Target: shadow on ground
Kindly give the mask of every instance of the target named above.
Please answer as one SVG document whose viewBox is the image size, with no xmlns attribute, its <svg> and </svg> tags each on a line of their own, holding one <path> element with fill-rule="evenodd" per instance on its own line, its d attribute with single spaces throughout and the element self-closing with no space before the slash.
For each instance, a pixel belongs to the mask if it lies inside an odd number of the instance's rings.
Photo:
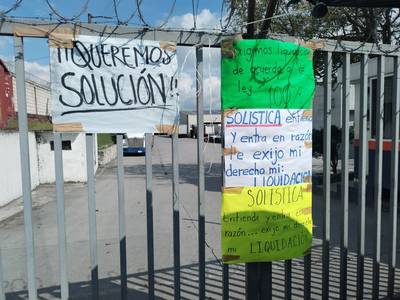
<svg viewBox="0 0 400 300">
<path fill-rule="evenodd" d="M 206 299 L 221 299 L 223 287 L 222 266 L 220 262 L 216 260 L 206 262 Z M 198 299 L 198 264 L 189 264 L 180 267 L 181 285 L 181 299 Z M 155 270 L 155 299 L 174 299 L 174 267 Z M 245 268 L 243 264 L 229 265 L 229 299 L 238 300 L 245 298 Z M 312 248 L 311 299 L 321 299 L 322 253 L 322 246 L 317 244 Z M 127 275 L 128 293 L 128 299 L 136 299 L 143 300 L 148 299 L 148 272 L 143 272 Z M 291 287 L 292 299 L 304 299 L 304 269 L 303 258 L 292 259 Z M 338 299 L 340 272 L 340 249 L 336 247 L 330 250 L 330 299 Z M 279 261 L 272 264 L 272 291 L 273 299 L 285 299 L 285 266 L 283 261 Z M 120 276 L 99 279 L 100 299 L 120 299 Z M 70 299 L 82 300 L 91 298 L 91 286 L 90 281 L 70 283 Z M 354 253 L 349 253 L 347 291 L 348 298 L 356 297 L 356 257 Z M 365 281 L 364 299 L 372 299 L 372 287 L 369 281 L 372 276 L 372 258 L 365 258 Z M 38 289 L 38 299 L 49 299 L 60 298 L 60 286 L 51 287 Z M 381 264 L 380 299 L 385 299 L 387 287 L 387 265 Z M 6 294 L 6 300 L 27 299 L 27 290 Z M 400 274 L 396 269 L 396 294 L 400 295 L 398 288 L 400 284 Z"/>
<path fill-rule="evenodd" d="M 206 191 L 219 192 L 221 191 L 222 182 L 221 163 L 205 163 L 205 187 Z M 179 175 L 180 183 L 187 184 L 198 185 L 198 168 L 197 164 L 179 164 Z M 160 180 L 172 180 L 172 164 L 153 164 L 153 178 Z M 139 164 L 134 166 L 125 166 L 125 176 L 145 176 L 146 166 L 143 164 Z"/>
</svg>

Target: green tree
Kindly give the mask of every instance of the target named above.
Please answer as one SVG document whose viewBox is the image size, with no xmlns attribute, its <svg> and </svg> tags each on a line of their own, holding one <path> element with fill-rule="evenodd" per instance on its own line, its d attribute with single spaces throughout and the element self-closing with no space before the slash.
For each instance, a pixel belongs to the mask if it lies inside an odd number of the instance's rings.
<svg viewBox="0 0 400 300">
<path fill-rule="evenodd" d="M 311 13 L 313 6 L 308 1 L 270 0 L 256 0 L 254 20 L 254 29 L 255 37 L 265 38 L 270 34 L 283 34 L 298 37 L 305 40 L 314 39 L 332 39 L 340 41 L 352 41 L 367 42 L 381 44 L 389 44 L 400 45 L 400 10 L 394 8 L 390 9 L 368 8 L 330 7 L 328 13 L 325 17 L 319 19 L 312 16 Z M 230 10 L 228 19 L 231 20 L 232 26 L 237 30 L 245 29 L 246 27 L 239 24 L 246 24 L 248 19 L 248 0 L 224 0 Z M 318 79 L 324 75 L 323 57 L 322 53 L 316 52 L 314 56 L 315 75 Z M 341 65 L 341 57 L 334 54 L 333 61 L 334 78 L 337 70 Z M 354 63 L 359 60 L 358 55 L 353 55 L 351 59 Z"/>
<path fill-rule="evenodd" d="M 387 8 L 383 9 L 375 8 L 360 8 L 330 7 L 328 13 L 324 18 L 318 19 L 311 16 L 313 5 L 304 0 L 298 3 L 290 4 L 290 0 L 256 0 L 255 20 L 264 20 L 255 24 L 257 34 L 262 37 L 269 33 L 287 34 L 293 36 L 298 36 L 305 39 L 320 38 L 339 39 L 344 40 L 390 44 L 398 44 L 400 37 L 400 10 L 397 8 Z M 234 20 L 242 24 L 247 22 L 247 10 L 248 0 L 225 0 L 230 10 Z M 274 18 L 267 20 L 262 19 L 274 16 Z M 273 10 L 267 11 L 271 6 Z"/>
</svg>

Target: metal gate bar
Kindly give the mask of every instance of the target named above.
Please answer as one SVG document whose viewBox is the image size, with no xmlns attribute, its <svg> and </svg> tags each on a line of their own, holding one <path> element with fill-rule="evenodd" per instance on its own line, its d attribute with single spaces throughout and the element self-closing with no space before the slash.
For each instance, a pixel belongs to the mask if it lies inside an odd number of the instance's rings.
<svg viewBox="0 0 400 300">
<path fill-rule="evenodd" d="M 308 253 L 305 255 L 303 260 L 304 264 L 304 299 L 311 299 L 311 250 L 310 248 L 310 253 Z"/>
<path fill-rule="evenodd" d="M 323 300 L 329 298 L 329 261 L 330 239 L 330 187 L 331 183 L 330 179 L 331 143 L 331 113 L 332 105 L 331 101 L 332 97 L 332 52 L 326 52 L 324 59 L 325 70 L 324 85 L 324 127 L 323 150 L 323 222 L 322 226 L 323 244 L 323 253 L 322 296 Z"/>
<path fill-rule="evenodd" d="M 148 276 L 148 287 L 149 299 L 153 300 L 155 296 L 155 285 L 154 262 L 154 240 L 153 217 L 153 211 L 152 174 L 152 146 L 153 146 L 151 133 L 145 133 L 145 151 L 146 179 L 146 204 L 147 226 L 147 242 Z"/>
<path fill-rule="evenodd" d="M 246 283 L 246 299 L 257 300 L 272 299 L 272 282 L 272 263 L 261 262 L 259 263 L 245 263 Z"/>
<path fill-rule="evenodd" d="M 223 296 L 223 300 L 229 300 L 229 265 L 227 264 L 223 264 L 222 268 L 223 268 L 222 280 L 223 284 L 223 289 L 222 287 L 223 293 L 222 291 Z"/>
<path fill-rule="evenodd" d="M 359 121 L 359 151 L 358 186 L 358 204 L 359 208 L 358 245 L 357 270 L 357 299 L 361 300 L 364 296 L 364 267 L 365 245 L 365 216 L 366 194 L 366 171 L 367 149 L 367 114 L 368 92 L 368 55 L 362 54 L 360 66 L 361 68 L 361 89 L 360 98 Z"/>
<path fill-rule="evenodd" d="M 64 185 L 63 165 L 62 144 L 62 133 L 54 133 L 54 152 L 55 168 L 56 190 L 57 214 L 58 236 L 59 261 L 60 273 L 61 297 L 64 300 L 68 300 L 69 296 L 68 278 L 66 238 L 65 217 Z"/>
<path fill-rule="evenodd" d="M 383 124 L 384 60 L 383 51 L 391 51 L 390 46 L 377 47 L 372 44 L 361 45 L 354 42 L 338 42 L 326 40 L 321 50 L 325 52 L 324 106 L 323 213 L 322 239 L 323 237 L 322 298 L 328 298 L 330 285 L 330 229 L 331 200 L 330 191 L 330 163 L 332 91 L 332 52 L 342 52 L 344 60 L 342 79 L 342 155 L 341 178 L 340 267 L 340 298 L 344 300 L 347 296 L 348 265 L 349 171 L 348 159 L 349 155 L 349 110 L 350 88 L 350 53 L 361 54 L 360 72 L 361 76 L 361 97 L 359 113 L 359 138 L 358 199 L 359 213 L 357 257 L 357 299 L 364 299 L 365 221 L 367 157 L 368 55 L 373 54 L 378 55 L 378 87 L 377 144 L 375 162 L 375 190 L 374 190 L 376 237 L 373 254 L 373 298 L 379 297 L 379 282 L 385 279 L 380 276 L 381 250 L 382 158 Z M 171 40 L 183 45 L 196 45 L 196 81 L 197 115 L 198 209 L 199 299 L 206 299 L 205 256 L 205 205 L 203 91 L 203 48 L 205 36 L 191 33 L 154 31 L 149 33 L 127 28 L 114 31 L 131 37 L 136 34 L 144 39 Z M 23 37 L 14 37 L 20 138 L 21 164 L 24 207 L 24 213 L 29 299 L 37 299 L 37 292 L 35 282 L 35 264 L 30 176 L 29 148 L 23 52 Z M 390 199 L 391 244 L 389 261 L 388 292 L 389 297 L 394 295 L 397 237 L 398 158 L 400 94 L 400 67 L 398 53 L 393 53 L 394 59 L 394 96 L 392 118 L 391 188 Z M 94 134 L 86 134 L 86 141 L 90 248 L 92 297 L 97 300 L 99 296 L 97 249 L 95 185 L 94 168 Z M 58 225 L 59 235 L 61 297 L 68 299 L 67 257 L 66 248 L 64 195 L 62 161 L 62 137 L 60 133 L 54 133 Z M 175 133 L 172 138 L 173 177 L 172 181 L 173 197 L 174 283 L 174 297 L 179 300 L 181 291 L 179 221 L 179 181 L 178 138 Z M 146 192 L 148 252 L 148 282 L 150 299 L 154 299 L 155 286 L 154 277 L 154 244 L 152 196 L 152 134 L 146 134 Z M 117 135 L 118 155 L 118 194 L 121 288 L 121 299 L 127 299 L 127 271 L 124 184 L 123 156 L 122 149 L 122 135 Z M 267 298 L 272 298 L 272 270 L 270 262 L 254 265 L 260 291 Z M 304 299 L 311 299 L 311 254 L 304 257 Z M 285 261 L 285 299 L 292 298 L 292 261 Z M 229 299 L 229 268 L 225 264 L 222 269 L 222 294 L 224 299 Z M 105 28 L 95 24 L 81 31 L 94 36 L 99 29 L 104 29 L 105 34 L 113 27 Z M 12 27 L 15 21 L 4 21 L 0 34 L 13 35 Z M 34 21 L 40 26 L 51 29 L 55 26 L 68 27 L 73 24 L 44 24 Z M 211 39 L 216 47 L 222 36 L 206 34 Z M 0 287 L 0 300 L 3 294 Z M 277 37 L 283 40 L 291 38 Z"/>
<path fill-rule="evenodd" d="M 399 57 L 395 55 L 394 60 L 393 92 L 392 105 L 392 136 L 391 159 L 391 182 L 390 205 L 390 212 L 391 220 L 390 224 L 391 234 L 391 245 L 389 255 L 388 292 L 389 298 L 392 298 L 394 294 L 396 260 L 397 234 L 397 229 L 398 185 L 399 171 L 398 167 L 399 161 L 399 134 L 400 118 L 399 114 L 400 110 L 400 64 Z"/>
<path fill-rule="evenodd" d="M 204 165 L 204 124 L 203 113 L 204 109 L 203 88 L 203 46 L 196 46 L 196 89 L 197 111 L 197 152 L 198 174 L 198 246 L 199 268 L 199 299 L 205 299 L 206 295 L 205 268 L 205 207 L 204 200 L 205 188 Z"/>
<path fill-rule="evenodd" d="M 118 133 L 116 137 L 117 141 L 117 174 L 118 196 L 118 208 L 119 230 L 119 239 L 120 261 L 121 290 L 121 300 L 127 300 L 127 264 L 126 241 L 126 232 L 125 209 L 125 196 L 124 175 L 123 152 L 123 135 Z"/>
<path fill-rule="evenodd" d="M 222 265 L 222 283 L 223 285 L 222 290 L 223 300 L 229 300 L 230 298 L 230 282 L 229 273 L 232 268 L 228 265 L 230 264 L 224 264 L 221 259 Z M 222 138 L 221 141 L 221 168 L 220 172 L 221 176 L 221 181 L 220 179 L 222 189 L 223 189 L 223 188 L 225 184 L 224 172 L 225 166 L 225 158 L 224 154 L 225 142 L 224 138 Z M 221 114 L 221 137 L 225 136 L 224 121 L 225 123 L 225 116 L 222 111 Z M 223 190 L 222 190 L 221 191 L 221 196 L 222 198 L 222 194 Z"/>
<path fill-rule="evenodd" d="M 99 299 L 99 289 L 98 266 L 97 241 L 96 209 L 95 185 L 94 162 L 94 138 L 93 134 L 89 133 L 86 136 L 86 148 L 87 170 L 87 180 L 88 202 L 89 226 L 89 239 L 90 255 L 91 277 L 92 299 Z"/>
<path fill-rule="evenodd" d="M 3 287 L 4 277 L 3 279 L 3 274 L 2 257 L 2 251 L 0 246 L 0 300 L 5 300 L 5 291 Z"/>
<path fill-rule="evenodd" d="M 377 100 L 376 111 L 376 133 L 375 131 L 376 139 L 375 162 L 374 185 L 375 215 L 375 225 L 376 231 L 374 243 L 374 251 L 373 274 L 372 299 L 379 299 L 379 283 L 381 251 L 381 218 L 382 196 L 382 169 L 383 147 L 383 128 L 384 106 L 384 88 L 385 66 L 385 58 L 382 56 L 378 56 Z"/>
<path fill-rule="evenodd" d="M 180 210 L 179 187 L 179 143 L 178 134 L 176 131 L 172 136 L 172 173 L 173 177 L 172 182 L 172 199 L 173 203 L 172 207 L 173 211 L 173 233 L 174 271 L 174 300 L 180 300 L 181 289 L 180 280 L 180 266 L 181 268 L 180 259 Z"/>
<path fill-rule="evenodd" d="M 26 249 L 27 271 L 29 299 L 32 300 L 37 300 L 37 294 L 35 278 L 35 262 L 34 239 L 32 213 L 31 182 L 29 147 L 28 126 L 26 96 L 25 75 L 23 38 L 18 36 L 14 36 L 15 63 L 16 85 L 18 104 L 18 124 L 19 132 L 20 152 L 22 184 L 22 189 L 24 209 L 24 224 Z"/>
<path fill-rule="evenodd" d="M 341 112 L 342 118 L 342 134 L 341 141 L 342 139 L 341 166 L 341 218 L 342 216 L 341 225 L 341 233 L 340 256 L 340 299 L 347 299 L 347 270 L 348 248 L 348 231 L 349 187 L 349 166 L 348 162 L 349 156 L 349 114 L 350 92 L 350 53 L 343 53 L 342 84 L 342 108 Z"/>
<path fill-rule="evenodd" d="M 284 264 L 285 270 L 285 300 L 290 300 L 292 296 L 292 260 L 285 260 L 285 266 Z"/>
<path fill-rule="evenodd" d="M 272 283 L 272 273 L 273 275 L 272 268 L 272 262 L 262 262 L 264 263 L 260 263 L 260 272 L 261 272 L 260 276 L 261 284 L 261 288 L 262 290 L 261 295 L 265 294 L 265 297 L 264 297 L 259 300 L 263 299 L 272 300 L 272 288 L 273 290 Z"/>
</svg>

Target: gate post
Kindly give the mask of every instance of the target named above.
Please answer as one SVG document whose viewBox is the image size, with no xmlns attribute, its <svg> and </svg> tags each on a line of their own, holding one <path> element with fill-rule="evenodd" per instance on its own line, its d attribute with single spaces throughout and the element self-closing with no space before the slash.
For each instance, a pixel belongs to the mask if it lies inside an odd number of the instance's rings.
<svg viewBox="0 0 400 300">
<path fill-rule="evenodd" d="M 394 87 L 392 105 L 392 139 L 391 162 L 391 183 L 390 206 L 391 242 L 388 281 L 388 295 L 390 300 L 394 296 L 395 273 L 397 257 L 396 248 L 397 250 L 397 221 L 398 199 L 398 180 L 399 176 L 398 172 L 399 154 L 399 129 L 400 119 L 399 115 L 400 107 L 400 65 L 399 56 L 394 56 Z"/>
<path fill-rule="evenodd" d="M 204 127 L 203 112 L 204 108 L 203 95 L 203 49 L 201 45 L 196 47 L 196 89 L 197 111 L 197 152 L 198 174 L 198 244 L 199 266 L 199 299 L 205 299 L 206 292 L 205 289 L 205 218 L 204 197 L 205 189 L 204 166 L 204 157 L 203 153 L 204 145 Z"/>
<path fill-rule="evenodd" d="M 97 238 L 96 211 L 96 204 L 95 185 L 94 162 L 94 134 L 90 133 L 86 133 L 86 149 L 87 171 L 87 180 L 88 202 L 89 224 L 89 239 L 90 255 L 91 277 L 91 283 L 92 299 L 99 300 L 99 291 L 98 268 Z"/>
<path fill-rule="evenodd" d="M 0 300 L 5 300 L 5 291 L 3 287 L 3 272 L 2 261 L 1 246 L 0 248 Z"/>
<path fill-rule="evenodd" d="M 63 162 L 62 143 L 62 137 L 61 133 L 57 132 L 53 133 L 54 141 L 54 163 L 55 169 L 56 191 L 57 215 L 58 239 L 60 277 L 61 295 L 61 299 L 65 300 L 69 299 L 68 275 L 67 250 L 67 243 L 65 221 L 65 210 L 64 187 Z"/>
<path fill-rule="evenodd" d="M 27 266 L 28 288 L 30 300 L 37 300 L 37 293 L 35 279 L 35 265 L 34 242 L 33 231 L 32 210 L 31 187 L 30 162 L 29 151 L 28 121 L 27 116 L 26 94 L 25 79 L 24 56 L 23 38 L 19 36 L 14 36 L 15 64 L 16 82 L 18 113 L 18 126 L 19 130 L 20 152 L 21 168 L 22 186 L 24 209 L 24 216 L 25 238 L 26 248 Z"/>
<path fill-rule="evenodd" d="M 258 263 L 246 263 L 246 300 L 257 300 L 272 299 L 272 262 L 260 262 Z"/>
<path fill-rule="evenodd" d="M 263 262 L 261 263 L 246 263 L 246 299 L 249 300 L 268 299 L 272 299 L 272 262 Z M 254 33 L 255 26 L 254 25 L 256 2 L 255 0 L 248 0 L 247 33 L 246 38 L 251 39 L 255 38 Z"/>
</svg>

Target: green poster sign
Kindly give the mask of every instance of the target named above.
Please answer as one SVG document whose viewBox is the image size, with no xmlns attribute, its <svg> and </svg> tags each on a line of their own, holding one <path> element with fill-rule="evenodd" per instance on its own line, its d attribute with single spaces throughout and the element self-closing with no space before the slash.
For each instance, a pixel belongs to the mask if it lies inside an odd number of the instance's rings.
<svg viewBox="0 0 400 300">
<path fill-rule="evenodd" d="M 315 86 L 312 60 L 313 50 L 296 44 L 272 40 L 231 40 L 222 42 L 221 85 L 221 95 L 222 109 L 245 108 L 303 109 L 311 109 Z"/>
</svg>

